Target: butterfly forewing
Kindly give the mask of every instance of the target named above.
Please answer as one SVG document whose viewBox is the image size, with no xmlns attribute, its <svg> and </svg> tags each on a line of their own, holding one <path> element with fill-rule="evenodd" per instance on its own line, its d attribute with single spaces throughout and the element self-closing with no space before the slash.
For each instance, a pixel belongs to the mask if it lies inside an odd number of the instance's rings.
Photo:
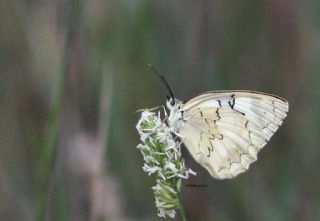
<svg viewBox="0 0 320 221">
<path fill-rule="evenodd" d="M 179 129 L 179 131 L 187 148 L 196 161 L 205 167 L 213 177 L 220 179 L 232 178 L 247 170 L 250 164 L 256 160 L 258 152 L 267 142 L 282 123 L 288 110 L 288 103 L 283 99 L 276 96 L 258 92 L 246 91 L 221 91 L 205 93 L 186 102 L 183 108 L 186 123 Z"/>
</svg>

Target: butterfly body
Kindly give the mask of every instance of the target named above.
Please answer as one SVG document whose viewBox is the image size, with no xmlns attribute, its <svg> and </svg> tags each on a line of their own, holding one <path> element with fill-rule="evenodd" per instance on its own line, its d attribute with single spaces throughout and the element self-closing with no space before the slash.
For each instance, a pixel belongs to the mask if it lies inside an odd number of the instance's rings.
<svg viewBox="0 0 320 221">
<path fill-rule="evenodd" d="M 218 179 L 223 179 L 232 178 L 247 170 L 252 162 L 257 161 L 257 154 L 268 141 L 281 124 L 288 111 L 288 102 L 278 96 L 252 91 L 215 91 L 202 94 L 184 103 L 176 99 L 167 101 L 167 107 L 170 112 L 168 118 L 168 124 L 181 138 L 186 147 L 195 160 L 200 164 L 207 169 L 211 176 Z"/>
</svg>

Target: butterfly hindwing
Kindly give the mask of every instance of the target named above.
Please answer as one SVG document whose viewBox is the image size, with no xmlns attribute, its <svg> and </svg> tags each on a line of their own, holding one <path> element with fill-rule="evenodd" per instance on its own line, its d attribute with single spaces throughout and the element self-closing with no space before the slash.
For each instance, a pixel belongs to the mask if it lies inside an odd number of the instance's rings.
<svg viewBox="0 0 320 221">
<path fill-rule="evenodd" d="M 281 124 L 288 110 L 288 103 L 284 100 L 278 97 L 271 95 L 248 91 L 223 91 L 221 92 L 210 92 L 194 98 L 187 102 L 183 107 L 186 123 L 179 129 L 179 133 L 183 136 L 183 141 L 191 154 L 195 158 L 197 162 L 204 166 L 212 176 L 219 179 L 232 178 L 247 170 L 250 164 L 256 160 L 258 152 L 267 142 Z"/>
</svg>

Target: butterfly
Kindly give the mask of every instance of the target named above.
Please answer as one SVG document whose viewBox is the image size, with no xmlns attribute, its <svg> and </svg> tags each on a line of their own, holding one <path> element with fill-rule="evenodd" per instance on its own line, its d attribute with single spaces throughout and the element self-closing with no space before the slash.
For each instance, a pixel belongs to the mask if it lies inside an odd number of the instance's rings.
<svg viewBox="0 0 320 221">
<path fill-rule="evenodd" d="M 287 115 L 289 108 L 288 102 L 284 99 L 275 95 L 260 92 L 245 90 L 215 91 L 208 92 L 195 97 L 185 102 L 176 99 L 164 77 L 160 75 L 150 66 L 162 81 L 169 91 L 171 96 L 167 98 L 166 106 L 169 111 L 167 117 L 167 121 L 170 127 L 174 129 L 174 133 L 178 135 L 194 159 L 208 171 L 213 178 L 220 179 L 228 179 L 233 178 L 249 169 L 250 164 L 257 160 L 257 154 L 267 143 L 280 126 Z"/>
</svg>

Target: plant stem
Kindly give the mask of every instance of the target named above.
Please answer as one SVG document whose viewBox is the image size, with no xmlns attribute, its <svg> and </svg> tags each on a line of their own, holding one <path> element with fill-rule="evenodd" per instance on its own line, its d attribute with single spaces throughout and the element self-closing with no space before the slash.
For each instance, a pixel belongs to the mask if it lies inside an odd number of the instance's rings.
<svg viewBox="0 0 320 221">
<path fill-rule="evenodd" d="M 179 210 L 183 221 L 187 221 L 187 220 L 183 204 L 182 202 L 181 193 L 182 192 L 178 191 L 178 200 Z"/>
</svg>

